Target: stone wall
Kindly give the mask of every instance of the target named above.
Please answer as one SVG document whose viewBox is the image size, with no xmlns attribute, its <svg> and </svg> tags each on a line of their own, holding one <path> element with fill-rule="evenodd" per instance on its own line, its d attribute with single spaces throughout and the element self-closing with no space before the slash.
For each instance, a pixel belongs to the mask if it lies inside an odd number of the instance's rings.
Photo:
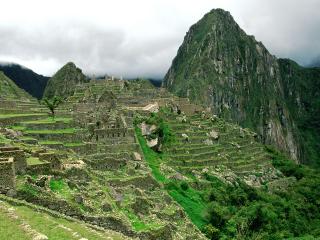
<svg viewBox="0 0 320 240">
<path fill-rule="evenodd" d="M 51 164 L 49 162 L 45 162 L 41 164 L 31 165 L 30 164 L 27 168 L 27 172 L 30 174 L 45 174 L 49 173 L 51 168 Z"/>
<path fill-rule="evenodd" d="M 20 148 L 12 147 L 1 147 L 0 150 L 0 158 L 6 158 L 13 157 L 14 159 L 14 167 L 17 174 L 21 174 L 25 173 L 27 166 L 27 164 L 26 159 L 24 151 L 19 149 Z"/>
<path fill-rule="evenodd" d="M 11 158 L 0 158 L 0 193 L 5 193 L 9 190 L 11 189 L 15 189 L 15 173 L 14 164 L 14 160 L 11 156 Z"/>
<path fill-rule="evenodd" d="M 39 159 L 43 161 L 49 162 L 50 164 L 50 168 L 54 170 L 60 170 L 62 169 L 62 165 L 61 161 L 58 156 L 54 153 L 40 153 L 39 155 Z"/>
</svg>

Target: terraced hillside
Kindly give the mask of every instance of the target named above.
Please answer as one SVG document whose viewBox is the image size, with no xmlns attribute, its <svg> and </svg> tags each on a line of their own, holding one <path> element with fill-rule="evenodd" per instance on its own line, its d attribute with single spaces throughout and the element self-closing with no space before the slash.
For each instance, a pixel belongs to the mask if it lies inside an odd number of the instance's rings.
<svg viewBox="0 0 320 240">
<path fill-rule="evenodd" d="M 9 156 L 12 151 L 19 152 L 19 159 L 24 158 L 27 164 L 25 171 L 17 174 L 15 182 L 15 191 L 9 191 L 10 195 L 95 225 L 121 233 L 128 237 L 144 239 L 200 239 L 205 238 L 183 212 L 182 208 L 164 191 L 162 187 L 152 176 L 148 166 L 143 160 L 142 154 L 134 133 L 133 122 L 134 108 L 138 111 L 143 112 L 144 103 L 156 96 L 161 99 L 161 94 L 150 85 L 149 89 L 141 90 L 145 83 L 134 82 L 130 83 L 105 81 L 99 82 L 92 81 L 91 83 L 78 86 L 74 95 L 65 102 L 57 109 L 55 118 L 48 117 L 47 110 L 32 99 L 28 101 L 16 101 L 10 105 L 3 105 L 0 121 L 2 129 L 1 141 L 3 156 Z M 146 97 L 140 101 L 135 99 L 138 94 Z"/>
<path fill-rule="evenodd" d="M 49 117 L 47 109 L 32 98 L 9 97 L 0 104 L 0 191 L 8 196 L 0 204 L 4 220 L 14 198 L 40 206 L 44 214 L 34 219 L 28 219 L 33 207 L 23 203 L 14 206 L 14 212 L 29 224 L 32 229 L 53 239 L 58 238 L 52 232 L 41 225 L 36 228 L 33 221 L 42 221 L 47 224 L 47 212 L 53 227 L 65 229 L 60 232 L 65 236 L 71 233 L 89 239 L 99 239 L 105 237 L 104 231 L 113 231 L 116 240 L 119 235 L 121 239 L 201 239 L 221 237 L 227 231 L 243 227 L 223 229 L 227 221 L 221 216 L 228 210 L 225 219 L 230 218 L 239 212 L 247 193 L 252 201 L 259 201 L 256 191 L 261 191 L 266 194 L 281 190 L 283 194 L 296 182 L 300 175 L 283 174 L 271 165 L 275 155 L 256 140 L 257 136 L 254 132 L 224 121 L 199 106 L 189 103 L 188 99 L 175 97 L 163 89 L 156 89 L 149 82 L 141 80 L 129 81 L 106 79 L 77 85 L 72 96 L 69 97 L 57 108 L 55 118 Z M 20 229 L 16 234 L 25 234 L 18 224 L 9 229 Z M 73 221 L 87 227 L 80 231 Z M 224 206 L 228 201 L 241 205 Z M 9 219 L 3 223 L 3 227 L 10 225 Z M 50 217 L 50 211 L 61 214 Z M 243 236 L 234 233 L 225 236 Z M 216 222 L 216 218 L 223 218 L 220 222 Z M 72 217 L 64 220 L 64 216 Z M 289 234 L 281 236 L 293 236 Z"/>
<path fill-rule="evenodd" d="M 191 116 L 187 116 L 183 113 L 175 113 L 172 108 L 162 108 L 158 114 L 153 113 L 148 117 L 141 117 L 136 126 L 136 131 L 145 157 L 152 171 L 153 175 L 157 181 L 164 185 L 169 194 L 182 206 L 188 215 L 197 226 L 204 231 L 210 222 L 205 216 L 208 206 L 210 193 L 213 187 L 224 185 L 237 186 L 238 182 L 244 182 L 250 186 L 261 187 L 271 185 L 284 176 L 271 165 L 271 156 L 263 145 L 256 140 L 256 134 L 247 129 L 243 129 L 236 125 L 228 123 L 223 120 L 204 112 L 196 113 Z M 163 144 L 159 152 L 152 150 L 149 143 L 155 138 L 162 139 Z"/>
</svg>

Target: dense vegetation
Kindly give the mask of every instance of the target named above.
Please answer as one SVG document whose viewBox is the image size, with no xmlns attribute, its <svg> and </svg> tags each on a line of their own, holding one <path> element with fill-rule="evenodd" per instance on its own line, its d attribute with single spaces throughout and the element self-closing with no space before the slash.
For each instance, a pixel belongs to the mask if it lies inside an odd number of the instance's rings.
<svg viewBox="0 0 320 240">
<path fill-rule="evenodd" d="M 280 239 L 298 237 L 309 239 L 320 236 L 320 173 L 304 165 L 297 165 L 286 157 L 271 148 L 266 148 L 273 158 L 273 165 L 282 172 L 285 177 L 279 187 L 272 187 L 267 184 L 259 188 L 250 187 L 240 180 L 232 185 L 224 182 L 214 176 L 206 175 L 210 187 L 201 188 L 195 177 L 192 183 L 186 181 L 167 178 L 160 170 L 160 165 L 166 157 L 165 151 L 160 153 L 154 151 L 148 147 L 140 129 L 136 127 L 137 135 L 145 157 L 156 180 L 164 184 L 166 190 L 183 208 L 195 225 L 205 233 L 211 239 Z M 159 114 L 154 114 L 148 119 L 139 119 L 136 123 L 143 120 L 150 124 L 158 124 L 163 134 L 165 146 L 174 140 L 174 135 L 163 120 Z"/>
<path fill-rule="evenodd" d="M 10 64 L 6 65 L 0 65 L 0 71 L 3 71 L 5 75 L 15 82 L 16 85 L 23 89 L 27 92 L 34 97 L 39 99 L 42 98 L 43 93 L 49 78 L 38 74 L 29 69 L 28 69 L 17 64 Z"/>
<path fill-rule="evenodd" d="M 267 186 L 259 189 L 249 187 L 241 182 L 238 186 L 228 186 L 214 179 L 215 184 L 209 193 L 206 214 L 206 218 L 210 222 L 204 229 L 212 239 L 228 239 L 233 238 L 248 239 L 280 239 L 296 237 L 305 237 L 309 239 L 320 236 L 320 177 L 319 173 L 305 166 L 295 164 L 276 152 L 272 151 L 273 157 L 273 163 L 275 167 L 282 171 L 285 176 L 289 177 L 293 177 L 298 180 L 291 182 L 287 190 L 277 190 L 273 192 L 268 191 Z"/>
</svg>

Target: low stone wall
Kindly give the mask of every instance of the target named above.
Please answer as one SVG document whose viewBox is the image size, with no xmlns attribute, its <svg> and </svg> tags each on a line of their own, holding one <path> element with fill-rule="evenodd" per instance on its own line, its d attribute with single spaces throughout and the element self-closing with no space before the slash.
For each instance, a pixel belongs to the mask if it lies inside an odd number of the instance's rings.
<svg viewBox="0 0 320 240">
<path fill-rule="evenodd" d="M 14 159 L 12 158 L 0 158 L 0 193 L 5 193 L 9 190 L 11 189 L 15 189 L 15 178 Z"/>
<path fill-rule="evenodd" d="M 50 172 L 51 166 L 52 165 L 48 162 L 45 162 L 41 164 L 32 165 L 28 165 L 27 170 L 28 173 L 31 174 L 45 174 L 49 172 Z"/>
<path fill-rule="evenodd" d="M 80 154 L 88 154 L 95 153 L 97 150 L 97 144 L 95 143 L 85 143 L 81 145 L 69 146 L 67 146 L 64 148 L 71 149 L 77 153 Z"/>
<path fill-rule="evenodd" d="M 25 125 L 28 129 L 33 130 L 48 130 L 63 129 L 73 127 L 73 124 L 71 123 L 66 123 L 62 121 L 56 121 L 58 122 L 50 123 L 37 123 L 23 124 L 24 127 Z"/>
<path fill-rule="evenodd" d="M 124 187 L 130 185 L 132 185 L 138 188 L 145 190 L 152 190 L 158 187 L 160 187 L 159 183 L 150 175 L 149 174 L 145 176 L 140 176 L 135 178 L 125 179 L 117 180 L 119 179 L 114 180 L 110 180 L 108 181 L 111 186 L 116 187 Z"/>
<path fill-rule="evenodd" d="M 126 160 L 124 159 L 116 159 L 111 157 L 107 157 L 107 158 L 93 160 L 89 161 L 85 161 L 90 165 L 91 168 L 98 170 L 115 170 L 119 169 L 127 164 Z"/>
<path fill-rule="evenodd" d="M 27 136 L 30 136 L 39 140 L 46 141 L 46 140 L 51 141 L 71 142 L 78 142 L 84 140 L 85 140 L 86 134 L 84 133 L 74 132 L 76 133 L 28 133 Z"/>
<path fill-rule="evenodd" d="M 39 159 L 43 161 L 49 162 L 50 164 L 50 168 L 54 170 L 60 170 L 62 169 L 62 165 L 61 161 L 58 156 L 54 153 L 40 153 L 39 155 Z"/>
<path fill-rule="evenodd" d="M 43 117 L 43 115 L 30 115 L 28 116 L 19 116 L 7 118 L 0 119 L 0 127 L 7 127 L 8 125 L 12 125 L 17 122 L 33 120 L 36 120 Z M 45 113 L 44 115 L 46 115 Z"/>
</svg>

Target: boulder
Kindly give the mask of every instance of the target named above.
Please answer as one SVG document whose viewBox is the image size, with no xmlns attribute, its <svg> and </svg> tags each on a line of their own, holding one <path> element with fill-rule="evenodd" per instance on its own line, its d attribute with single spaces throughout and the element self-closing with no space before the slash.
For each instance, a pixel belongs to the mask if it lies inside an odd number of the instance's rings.
<svg viewBox="0 0 320 240">
<path fill-rule="evenodd" d="M 183 133 L 181 136 L 183 137 L 184 141 L 188 142 L 189 140 L 189 136 L 187 134 Z"/>
<path fill-rule="evenodd" d="M 136 161 L 141 161 L 142 159 L 141 155 L 137 152 L 133 152 L 133 159 Z"/>
<path fill-rule="evenodd" d="M 149 125 L 144 122 L 142 123 L 141 124 L 141 131 L 143 136 L 148 136 L 152 134 L 157 128 L 155 125 Z"/>
<path fill-rule="evenodd" d="M 206 139 L 203 143 L 206 145 L 213 145 L 213 141 L 210 139 Z"/>
<path fill-rule="evenodd" d="M 217 132 L 214 130 L 213 130 L 209 132 L 208 136 L 213 139 L 216 140 L 220 137 L 219 136 L 218 132 Z"/>
<path fill-rule="evenodd" d="M 79 204 L 83 204 L 84 200 L 82 196 L 78 194 L 78 196 L 77 194 L 74 198 L 75 202 Z"/>
<path fill-rule="evenodd" d="M 108 212 L 112 211 L 112 208 L 110 204 L 106 202 L 102 205 L 102 209 L 104 212 Z"/>
<path fill-rule="evenodd" d="M 147 140 L 147 143 L 148 147 L 153 148 L 151 147 L 155 147 L 158 143 L 159 139 L 157 138 L 153 139 Z"/>
</svg>

